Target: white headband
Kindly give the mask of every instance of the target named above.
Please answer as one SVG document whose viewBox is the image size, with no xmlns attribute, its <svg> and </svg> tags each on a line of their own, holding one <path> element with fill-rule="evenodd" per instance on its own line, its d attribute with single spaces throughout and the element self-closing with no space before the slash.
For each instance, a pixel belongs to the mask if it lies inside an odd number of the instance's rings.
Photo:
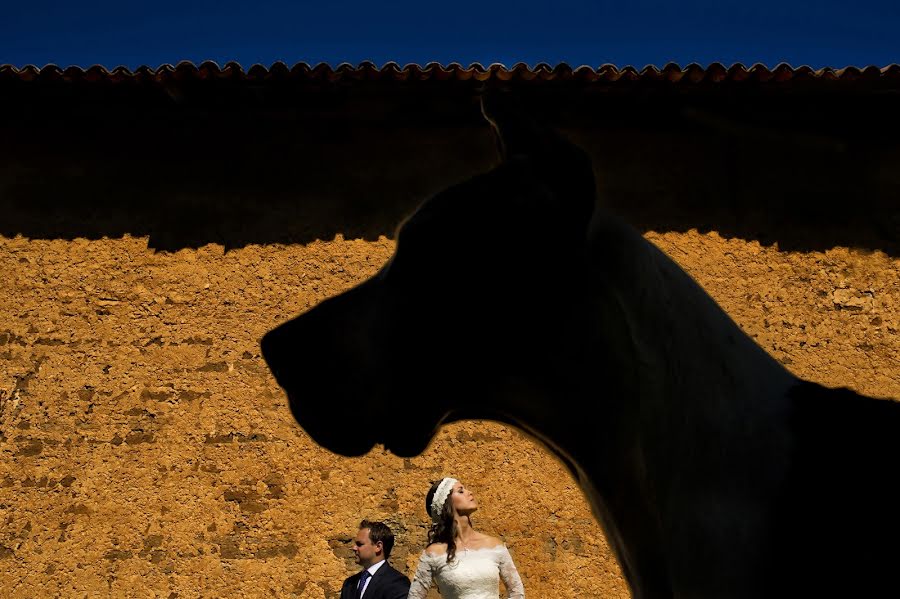
<svg viewBox="0 0 900 599">
<path fill-rule="evenodd" d="M 430 507 L 430 515 L 435 522 L 439 521 L 440 519 L 444 503 L 458 481 L 456 479 L 447 477 L 442 479 L 435 492 Z"/>
</svg>

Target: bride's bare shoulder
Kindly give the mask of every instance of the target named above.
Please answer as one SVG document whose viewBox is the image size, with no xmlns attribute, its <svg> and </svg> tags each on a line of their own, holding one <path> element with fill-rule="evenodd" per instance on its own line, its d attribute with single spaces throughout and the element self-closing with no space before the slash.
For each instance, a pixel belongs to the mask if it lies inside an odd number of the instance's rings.
<svg viewBox="0 0 900 599">
<path fill-rule="evenodd" d="M 427 546 L 425 550 L 425 554 L 436 556 L 443 555 L 447 553 L 447 543 L 434 543 Z"/>
<path fill-rule="evenodd" d="M 503 540 L 499 538 L 484 534 L 481 534 L 478 540 L 478 544 L 480 548 L 494 548 L 500 546 L 504 544 Z"/>
</svg>

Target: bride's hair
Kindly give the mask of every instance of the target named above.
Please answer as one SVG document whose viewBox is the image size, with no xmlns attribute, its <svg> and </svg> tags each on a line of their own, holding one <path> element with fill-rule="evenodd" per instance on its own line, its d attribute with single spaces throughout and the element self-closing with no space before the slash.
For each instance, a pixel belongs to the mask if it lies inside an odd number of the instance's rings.
<svg viewBox="0 0 900 599">
<path fill-rule="evenodd" d="M 457 531 L 457 526 L 456 521 L 453 515 L 452 500 L 452 492 L 447 497 L 441 509 L 440 517 L 436 523 L 432 517 L 432 524 L 428 532 L 428 545 L 435 543 L 445 543 L 447 546 L 447 562 L 452 561 L 455 556 L 456 550 L 456 546 L 455 539 Z M 427 513 L 431 519 L 431 502 L 442 480 L 435 481 L 426 496 L 425 504 Z"/>
</svg>

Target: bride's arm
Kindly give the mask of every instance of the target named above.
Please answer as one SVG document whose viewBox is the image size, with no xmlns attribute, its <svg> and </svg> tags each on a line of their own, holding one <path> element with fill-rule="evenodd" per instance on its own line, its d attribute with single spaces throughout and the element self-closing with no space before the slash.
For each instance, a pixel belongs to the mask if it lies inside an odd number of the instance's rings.
<svg viewBox="0 0 900 599">
<path fill-rule="evenodd" d="M 507 599 L 525 599 L 524 587 L 520 577 L 506 546 L 505 545 L 501 548 L 499 560 L 499 572 L 502 579 L 507 590 Z"/>
<path fill-rule="evenodd" d="M 432 579 L 432 559 L 427 553 L 423 552 L 420 556 L 416 571 L 412 581 L 407 599 L 425 599 L 431 585 Z"/>
</svg>

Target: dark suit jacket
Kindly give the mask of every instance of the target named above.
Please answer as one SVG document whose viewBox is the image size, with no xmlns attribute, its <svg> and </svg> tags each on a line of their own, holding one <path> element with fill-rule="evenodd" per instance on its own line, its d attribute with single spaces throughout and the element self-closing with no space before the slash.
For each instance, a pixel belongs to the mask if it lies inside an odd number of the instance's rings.
<svg viewBox="0 0 900 599">
<path fill-rule="evenodd" d="M 384 563 L 371 578 L 362 599 L 406 599 L 410 586 L 410 581 L 407 577 L 391 567 L 389 563 Z M 345 580 L 341 590 L 340 599 L 356 599 L 356 591 L 361 571 Z"/>
</svg>

